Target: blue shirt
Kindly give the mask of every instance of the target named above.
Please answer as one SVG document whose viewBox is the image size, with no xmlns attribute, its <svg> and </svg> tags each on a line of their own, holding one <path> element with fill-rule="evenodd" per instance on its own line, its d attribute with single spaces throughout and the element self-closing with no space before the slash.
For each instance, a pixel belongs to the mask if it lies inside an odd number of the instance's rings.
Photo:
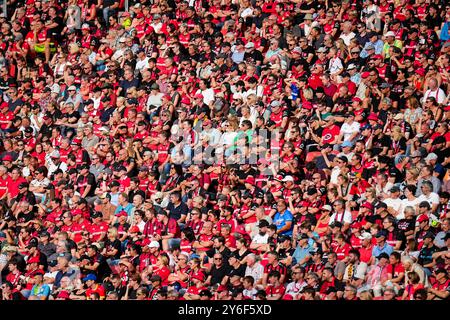
<svg viewBox="0 0 450 320">
<path fill-rule="evenodd" d="M 39 285 L 41 286 L 34 285 L 31 290 L 31 294 L 29 295 L 34 296 L 39 297 L 39 298 L 44 296 L 47 297 L 49 296 L 50 292 L 50 287 L 46 284 Z"/>
<path fill-rule="evenodd" d="M 298 245 L 295 250 L 292 257 L 293 257 L 293 261 L 292 264 L 296 264 L 298 263 L 306 257 L 311 255 L 310 252 L 311 251 L 313 247 L 312 246 L 308 244 L 305 248 L 303 248 Z M 307 264 L 303 264 L 300 266 L 304 266 Z"/>
<path fill-rule="evenodd" d="M 293 227 L 292 220 L 293 222 L 293 217 L 292 213 L 288 210 L 287 210 L 282 214 L 279 212 L 276 213 L 273 219 L 273 223 L 276 225 L 277 229 L 278 230 L 282 229 L 286 224 L 286 223 L 290 221 L 291 225 L 290 229 L 279 234 L 281 235 L 285 235 L 292 236 Z"/>
<path fill-rule="evenodd" d="M 369 45 L 373 45 L 375 50 L 375 54 L 382 54 L 384 45 L 384 43 L 383 41 L 378 39 L 375 43 L 371 43 L 370 41 L 366 42 L 366 43 L 363 49 L 360 54 L 361 59 L 362 58 L 364 58 L 368 57 L 367 48 Z"/>
<path fill-rule="evenodd" d="M 133 208 L 134 208 L 133 204 L 129 203 L 128 202 L 127 206 L 123 207 L 124 206 L 120 205 L 116 208 L 115 213 L 116 214 L 122 211 L 125 211 L 129 217 L 130 216 L 131 216 Z"/>
<path fill-rule="evenodd" d="M 372 251 L 372 257 L 373 255 L 376 259 L 381 253 L 385 253 L 389 255 L 393 252 L 393 247 L 386 243 L 385 244 L 381 249 L 378 245 L 374 246 L 373 250 Z"/>
</svg>

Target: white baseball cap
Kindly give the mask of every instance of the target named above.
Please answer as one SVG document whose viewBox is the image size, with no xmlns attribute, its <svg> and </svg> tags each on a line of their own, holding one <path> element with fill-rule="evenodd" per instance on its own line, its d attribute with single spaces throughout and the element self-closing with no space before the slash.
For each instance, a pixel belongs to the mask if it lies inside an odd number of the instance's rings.
<svg viewBox="0 0 450 320">
<path fill-rule="evenodd" d="M 367 232 L 364 232 L 360 235 L 362 236 L 357 237 L 361 240 L 368 240 L 372 239 L 372 235 L 371 234 Z"/>
<path fill-rule="evenodd" d="M 149 248 L 160 248 L 160 246 L 159 242 L 155 241 L 151 241 L 148 245 Z"/>
<path fill-rule="evenodd" d="M 288 175 L 286 176 L 281 180 L 284 182 L 285 182 L 289 181 L 294 182 L 294 180 L 292 176 Z"/>
</svg>

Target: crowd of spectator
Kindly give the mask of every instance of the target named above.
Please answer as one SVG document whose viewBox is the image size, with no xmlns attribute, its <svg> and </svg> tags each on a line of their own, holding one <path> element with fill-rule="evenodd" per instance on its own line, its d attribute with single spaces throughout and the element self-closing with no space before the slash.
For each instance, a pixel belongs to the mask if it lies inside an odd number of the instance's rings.
<svg viewBox="0 0 450 320">
<path fill-rule="evenodd" d="M 448 300 L 450 295 L 449 263 L 450 133 L 450 4 L 441 0 L 186 0 L 67 0 L 9 0 L 0 20 L 0 282 L 1 300 Z"/>
</svg>

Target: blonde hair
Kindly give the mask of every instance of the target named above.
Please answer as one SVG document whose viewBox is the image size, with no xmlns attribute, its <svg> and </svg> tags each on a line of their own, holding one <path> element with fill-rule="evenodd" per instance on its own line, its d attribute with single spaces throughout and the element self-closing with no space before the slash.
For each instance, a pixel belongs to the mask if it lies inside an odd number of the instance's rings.
<svg viewBox="0 0 450 320">
<path fill-rule="evenodd" d="M 312 90 L 312 89 L 307 88 L 309 89 L 303 89 L 303 95 L 306 100 L 310 100 L 312 99 L 314 94 Z"/>
<path fill-rule="evenodd" d="M 108 231 L 111 236 L 112 237 L 116 238 L 118 234 L 118 232 L 117 228 L 113 227 L 110 227 L 108 230 Z"/>
<path fill-rule="evenodd" d="M 159 258 L 163 264 L 164 266 L 168 266 L 169 265 L 169 261 L 168 257 L 164 255 L 160 255 Z"/>
<path fill-rule="evenodd" d="M 78 45 L 75 43 L 71 43 L 69 46 L 69 52 L 73 54 L 74 53 L 78 53 L 80 49 Z"/>
<path fill-rule="evenodd" d="M 404 136 L 402 130 L 399 126 L 394 126 L 392 130 L 392 138 L 394 141 L 398 141 Z"/>
<path fill-rule="evenodd" d="M 373 300 L 373 296 L 370 291 L 362 291 L 360 294 L 360 299 L 363 300 Z"/>
</svg>

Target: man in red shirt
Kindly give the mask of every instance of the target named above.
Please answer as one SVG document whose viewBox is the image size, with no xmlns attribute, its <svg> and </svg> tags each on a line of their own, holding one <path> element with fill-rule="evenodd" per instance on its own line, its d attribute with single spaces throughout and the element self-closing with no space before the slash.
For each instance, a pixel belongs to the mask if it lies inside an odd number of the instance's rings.
<svg viewBox="0 0 450 320">
<path fill-rule="evenodd" d="M 279 271 L 278 270 L 274 270 L 269 273 L 268 278 L 269 282 L 266 289 L 267 299 L 268 300 L 280 300 L 283 296 L 285 292 L 285 288 L 281 282 L 280 284 L 280 279 L 281 275 Z"/>
<path fill-rule="evenodd" d="M 71 227 L 72 236 L 72 240 L 76 242 L 77 243 L 81 241 L 83 232 L 88 232 L 91 228 L 90 223 L 84 218 L 82 213 L 81 210 L 77 209 L 73 211 L 73 224 Z"/>
<path fill-rule="evenodd" d="M 359 250 L 360 254 L 360 261 L 369 264 L 371 259 L 373 247 L 372 239 L 372 235 L 371 234 L 367 232 L 363 232 L 361 236 L 358 238 L 362 240 L 361 247 Z"/>
<path fill-rule="evenodd" d="M 44 26 L 44 22 L 42 20 L 38 20 L 35 22 L 34 29 L 34 36 L 31 47 L 31 50 L 35 52 L 40 52 L 38 53 L 44 52 L 45 54 L 45 59 L 46 63 L 49 63 L 50 59 L 50 44 L 51 38 L 50 31 Z"/>
<path fill-rule="evenodd" d="M 103 220 L 103 215 L 102 213 L 97 211 L 91 216 L 92 218 L 92 224 L 89 231 L 90 233 L 90 240 L 93 242 L 100 242 L 104 241 L 108 230 L 108 224 L 104 221 Z"/>
<path fill-rule="evenodd" d="M 174 246 L 179 245 L 180 241 L 181 231 L 179 226 L 176 220 L 172 218 L 169 218 L 167 212 L 161 209 L 157 214 L 157 219 L 161 226 L 161 232 L 154 237 L 154 240 L 158 241 L 162 240 L 162 246 L 164 251 L 168 250 Z"/>
<path fill-rule="evenodd" d="M 321 142 L 322 146 L 324 144 L 329 144 L 333 145 L 337 142 L 340 131 L 340 127 L 336 125 L 335 126 L 335 121 L 334 117 L 330 116 L 326 120 L 323 126 L 324 128 L 322 132 Z"/>
</svg>

